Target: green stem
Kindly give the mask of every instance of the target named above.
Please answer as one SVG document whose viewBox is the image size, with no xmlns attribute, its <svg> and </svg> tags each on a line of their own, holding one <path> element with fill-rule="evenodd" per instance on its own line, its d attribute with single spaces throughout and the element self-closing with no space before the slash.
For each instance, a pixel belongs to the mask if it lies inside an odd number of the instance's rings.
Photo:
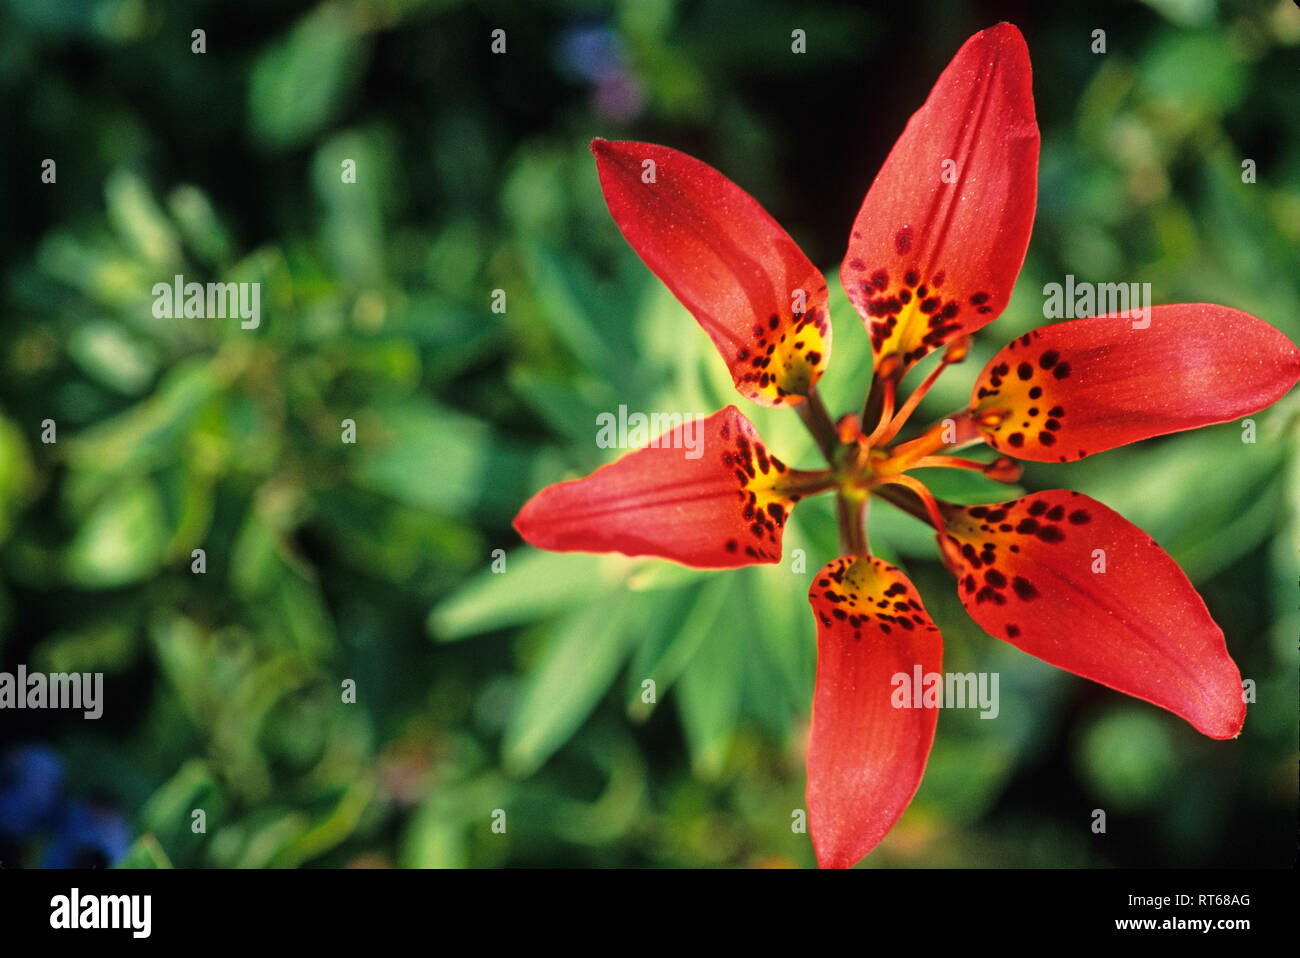
<svg viewBox="0 0 1300 958">
<path fill-rule="evenodd" d="M 864 404 L 861 419 L 861 423 L 864 433 L 869 434 L 873 432 L 879 420 L 883 405 L 884 395 L 884 377 L 875 374 Z"/>
<path fill-rule="evenodd" d="M 814 386 L 809 392 L 805 401 L 794 406 L 805 426 L 812 435 L 828 464 L 835 466 L 836 451 L 839 446 L 837 431 L 817 390 Z"/>
<path fill-rule="evenodd" d="M 797 494 L 800 498 L 825 492 L 836 486 L 838 479 L 831 469 L 813 470 L 797 470 L 791 469 L 785 473 L 773 485 L 774 490 L 783 494 Z"/>
<path fill-rule="evenodd" d="M 902 510 L 933 527 L 933 521 L 926 507 L 915 493 L 903 487 L 892 484 L 880 484 L 871 489 L 873 493 L 886 501 L 890 502 Z"/>
</svg>

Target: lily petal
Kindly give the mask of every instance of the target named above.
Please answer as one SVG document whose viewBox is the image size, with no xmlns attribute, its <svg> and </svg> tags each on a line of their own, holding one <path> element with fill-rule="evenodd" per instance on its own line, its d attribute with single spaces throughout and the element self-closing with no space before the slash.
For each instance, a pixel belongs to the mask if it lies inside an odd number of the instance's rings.
<svg viewBox="0 0 1300 958">
<path fill-rule="evenodd" d="M 988 443 L 997 450 L 1023 460 L 1065 462 L 1147 438 L 1236 419 L 1271 405 L 1300 380 L 1300 352 L 1285 335 L 1261 320 L 1239 310 L 1208 304 L 1153 306 L 1148 316 L 1111 315 L 1065 322 L 1038 328 L 1013 341 L 992 358 L 975 382 L 970 405 Z"/>
<path fill-rule="evenodd" d="M 828 361 L 831 344 L 827 286 L 824 278 L 779 224 L 746 192 L 713 168 L 679 151 L 647 143 L 595 140 L 591 144 L 607 206 L 627 241 L 705 329 L 728 366 L 738 392 L 760 405 L 774 407 L 798 405 L 817 382 Z"/>
<path fill-rule="evenodd" d="M 834 560 L 820 571 L 808 593 L 818 626 L 818 661 L 810 740 L 807 758 L 809 823 L 816 854 L 821 867 L 849 867 L 869 853 L 902 815 L 920 784 L 938 721 L 936 708 L 898 707 L 896 675 L 912 680 L 917 667 L 923 676 L 941 670 L 942 640 L 912 584 L 898 569 L 874 557 L 846 557 Z"/>
<path fill-rule="evenodd" d="M 618 552 L 630 556 L 657 556 L 698 568 L 731 568 L 780 561 L 784 523 L 798 495 L 780 490 L 789 467 L 767 451 L 753 426 L 733 405 L 706 418 L 686 423 L 585 477 L 548 486 L 528 501 L 513 522 L 516 529 L 529 544 L 551 551 Z"/>
<path fill-rule="evenodd" d="M 1225 645 L 1224 636 L 1182 570 L 1147 534 L 1101 503 L 1075 491 L 1053 490 L 990 506 L 962 507 L 946 504 L 942 508 L 959 575 L 959 595 L 969 614 L 988 632 L 1049 663 L 1172 711 L 1212 738 L 1223 739 L 1238 735 L 1246 716 L 1240 674 Z"/>
<path fill-rule="evenodd" d="M 854 223 L 841 277 L 847 294 L 871 334 L 876 370 L 885 358 L 896 355 L 901 361 L 900 374 L 929 352 L 994 320 L 1005 307 L 1025 256 L 1035 211 L 1039 138 L 1032 97 L 1030 60 L 1025 43 L 1017 28 L 1005 22 L 970 37 L 941 74 L 923 106 L 911 118 L 871 186 Z"/>
</svg>

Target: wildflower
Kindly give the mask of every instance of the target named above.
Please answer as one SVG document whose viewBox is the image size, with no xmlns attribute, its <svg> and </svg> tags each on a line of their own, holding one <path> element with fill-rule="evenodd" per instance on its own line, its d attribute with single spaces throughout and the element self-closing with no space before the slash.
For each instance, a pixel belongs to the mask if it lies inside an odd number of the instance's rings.
<svg viewBox="0 0 1300 958">
<path fill-rule="evenodd" d="M 761 406 L 795 408 L 816 438 L 829 468 L 796 471 L 774 455 L 734 405 L 705 419 L 703 456 L 685 460 L 679 436 L 631 453 L 586 477 L 545 488 L 526 504 L 514 522 L 523 539 L 540 548 L 657 556 L 704 569 L 778 562 L 787 514 L 802 497 L 833 490 L 837 497 L 843 555 L 821 568 L 808 592 L 819 635 L 817 677 L 808 760 L 809 824 L 820 864 L 847 867 L 868 853 L 901 816 L 920 783 L 935 731 L 937 710 L 894 708 L 891 676 L 941 672 L 942 640 L 916 589 L 901 571 L 869 553 L 865 524 L 870 498 L 891 502 L 930 524 L 966 610 L 988 633 L 1052 664 L 1169 710 L 1214 739 L 1234 738 L 1246 718 L 1240 675 L 1204 603 L 1175 562 L 1145 533 L 1102 504 L 1077 492 L 1056 489 L 998 503 L 963 507 L 938 500 L 911 472 L 920 468 L 974 469 L 1003 482 L 1017 481 L 1021 461 L 1067 462 L 1146 438 L 1239 418 L 1272 404 L 1300 379 L 1300 351 L 1273 327 L 1236 309 L 1206 304 L 1156 306 L 1138 323 L 1120 314 L 1062 322 L 1021 335 L 996 354 L 976 379 L 968 405 L 906 441 L 895 441 L 922 398 L 946 368 L 965 359 L 972 334 L 1002 313 L 1021 267 L 1033 223 L 1039 143 L 1026 45 L 1016 27 L 1002 23 L 967 40 L 885 160 L 854 222 L 840 278 L 872 341 L 874 378 L 862 412 L 832 422 L 815 389 L 832 351 L 826 281 L 779 225 L 742 189 L 700 161 L 662 146 L 596 141 L 592 144 L 607 205 L 626 239 L 709 333 L 741 394 Z M 898 386 L 918 360 L 942 348 L 939 364 L 901 404 Z M 991 464 L 954 455 L 963 447 L 983 443 L 999 453 Z"/>
</svg>

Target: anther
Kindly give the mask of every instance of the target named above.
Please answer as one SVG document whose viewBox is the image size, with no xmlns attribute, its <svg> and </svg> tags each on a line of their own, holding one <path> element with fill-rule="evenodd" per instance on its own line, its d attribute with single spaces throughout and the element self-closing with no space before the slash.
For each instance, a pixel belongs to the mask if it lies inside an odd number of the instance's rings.
<svg viewBox="0 0 1300 958">
<path fill-rule="evenodd" d="M 968 354 L 972 340 L 972 336 L 964 335 L 953 340 L 947 345 L 943 360 L 944 364 L 954 364 L 962 362 Z"/>
<path fill-rule="evenodd" d="M 1019 480 L 1023 471 L 1023 464 L 1009 457 L 1000 456 L 987 465 L 982 471 L 986 476 L 999 482 L 1013 483 Z"/>
<path fill-rule="evenodd" d="M 841 417 L 837 424 L 837 434 L 840 442 L 845 445 L 851 444 L 862 438 L 860 421 L 856 414 L 848 413 Z"/>
</svg>

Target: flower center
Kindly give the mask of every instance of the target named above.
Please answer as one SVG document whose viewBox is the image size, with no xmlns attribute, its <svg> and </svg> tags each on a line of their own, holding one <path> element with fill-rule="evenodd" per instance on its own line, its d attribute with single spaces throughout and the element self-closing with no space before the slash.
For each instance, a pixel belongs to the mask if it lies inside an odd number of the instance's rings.
<svg viewBox="0 0 1300 958">
<path fill-rule="evenodd" d="M 982 439 L 981 426 L 996 425 L 981 421 L 989 416 L 968 409 L 942 420 L 914 438 L 896 445 L 893 441 L 946 368 L 963 360 L 969 349 L 969 336 L 950 342 L 939 364 L 900 406 L 896 403 L 898 383 L 905 371 L 902 361 L 892 357 L 881 363 L 866 411 L 876 412 L 875 425 L 869 433 L 864 432 L 856 415 L 843 416 L 836 427 L 841 448 L 832 474 L 842 496 L 854 501 L 874 492 L 941 530 L 945 526 L 942 511 L 934 495 L 909 471 L 920 468 L 954 468 L 978 471 L 995 480 L 1010 483 L 1019 480 L 1021 465 L 1004 455 L 988 463 L 941 453 L 941 449 L 952 451 Z M 951 567 L 958 559 L 945 553 Z M 946 542 L 940 537 L 941 550 Z"/>
</svg>

